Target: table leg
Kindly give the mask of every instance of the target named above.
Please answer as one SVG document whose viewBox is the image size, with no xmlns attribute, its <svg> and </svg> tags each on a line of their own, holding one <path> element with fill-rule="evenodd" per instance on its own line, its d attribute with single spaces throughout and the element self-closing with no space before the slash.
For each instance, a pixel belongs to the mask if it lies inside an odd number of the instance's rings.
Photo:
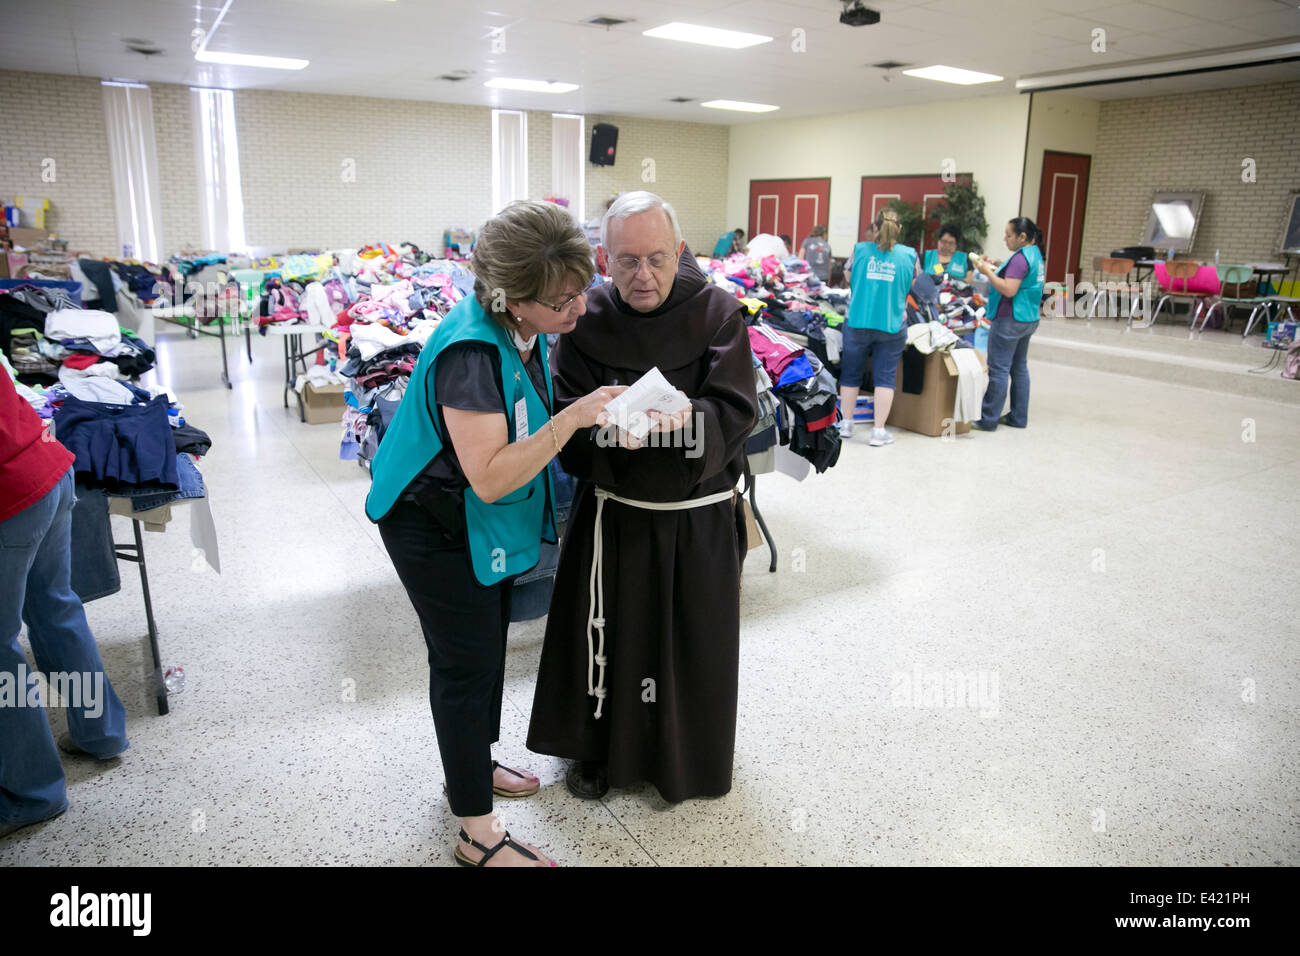
<svg viewBox="0 0 1300 956">
<path fill-rule="evenodd" d="M 283 340 L 284 352 L 284 379 L 285 383 L 283 391 L 283 405 L 287 410 L 288 404 L 287 398 L 291 376 L 290 361 L 290 352 L 289 337 L 285 336 Z"/>
<path fill-rule="evenodd" d="M 153 680 L 158 712 L 160 716 L 169 714 L 168 694 L 162 670 L 157 629 L 152 607 L 150 589 L 139 520 L 133 520 L 134 545 L 114 545 L 115 554 L 118 559 L 138 563 L 142 587 L 150 647 L 153 663 Z"/>
<path fill-rule="evenodd" d="M 769 548 L 770 554 L 770 562 L 769 571 L 774 573 L 777 568 L 777 552 L 774 541 L 756 504 L 756 479 L 751 475 L 749 482 L 749 497 L 751 510 Z"/>
<path fill-rule="evenodd" d="M 228 389 L 233 389 L 229 374 L 225 331 L 226 327 L 225 317 L 224 316 L 217 319 L 222 359 L 222 370 L 221 377 L 222 381 Z"/>
</svg>

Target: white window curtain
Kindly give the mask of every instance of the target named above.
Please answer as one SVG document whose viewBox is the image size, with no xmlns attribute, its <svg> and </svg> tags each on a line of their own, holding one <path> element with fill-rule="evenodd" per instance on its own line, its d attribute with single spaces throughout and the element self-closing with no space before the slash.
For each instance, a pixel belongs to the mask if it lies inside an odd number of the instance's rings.
<svg viewBox="0 0 1300 956">
<path fill-rule="evenodd" d="M 201 192 L 200 201 L 201 240 L 205 249 L 217 252 L 241 252 L 247 249 L 233 92 L 229 90 L 195 88 L 192 92 L 196 162 Z"/>
<path fill-rule="evenodd" d="M 120 256 L 154 262 L 160 261 L 162 252 L 161 215 L 157 154 L 150 92 L 147 85 L 105 82 L 102 87 L 118 235 Z"/>
<path fill-rule="evenodd" d="M 527 198 L 528 192 L 527 175 L 527 116 L 521 111 L 492 110 L 492 188 L 493 214 L 500 211 L 504 206 L 513 201 Z"/>
<path fill-rule="evenodd" d="M 585 222 L 585 165 L 583 153 L 584 141 L 584 121 L 582 116 L 570 114 L 552 114 L 552 195 L 569 200 L 570 210 L 579 222 Z"/>
</svg>

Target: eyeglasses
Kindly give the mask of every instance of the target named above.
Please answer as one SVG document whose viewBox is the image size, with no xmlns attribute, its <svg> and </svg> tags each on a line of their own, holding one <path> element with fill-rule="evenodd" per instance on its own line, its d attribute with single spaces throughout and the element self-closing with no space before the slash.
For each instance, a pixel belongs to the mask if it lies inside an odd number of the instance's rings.
<svg viewBox="0 0 1300 956">
<path fill-rule="evenodd" d="M 657 272 L 662 270 L 677 258 L 677 253 L 656 253 L 643 258 L 624 256 L 612 258 L 613 265 L 622 272 L 629 273 L 638 272 L 643 261 L 648 265 L 651 270 Z"/>
<path fill-rule="evenodd" d="M 585 289 L 563 300 L 565 301 L 558 305 L 552 305 L 539 299 L 534 299 L 534 301 L 543 306 L 558 314 L 567 311 L 576 300 L 586 295 L 590 289 Z"/>
</svg>

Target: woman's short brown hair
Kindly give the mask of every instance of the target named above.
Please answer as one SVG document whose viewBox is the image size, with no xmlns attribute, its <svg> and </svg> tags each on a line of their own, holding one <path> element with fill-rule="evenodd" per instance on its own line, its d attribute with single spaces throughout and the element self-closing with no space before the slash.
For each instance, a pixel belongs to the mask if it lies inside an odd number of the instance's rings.
<svg viewBox="0 0 1300 956">
<path fill-rule="evenodd" d="M 482 308 L 503 327 L 512 327 L 506 312 L 505 301 L 528 301 L 558 293 L 569 279 L 579 290 L 587 288 L 596 274 L 591 247 L 584 233 L 568 211 L 554 203 L 534 200 L 514 201 L 482 226 L 472 255 L 471 268 L 475 275 L 475 295 Z"/>
</svg>

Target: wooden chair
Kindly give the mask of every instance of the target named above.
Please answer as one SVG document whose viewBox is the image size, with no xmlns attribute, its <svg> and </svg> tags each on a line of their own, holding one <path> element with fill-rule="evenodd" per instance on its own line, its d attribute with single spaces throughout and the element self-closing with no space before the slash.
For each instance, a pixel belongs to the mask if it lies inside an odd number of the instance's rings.
<svg viewBox="0 0 1300 956">
<path fill-rule="evenodd" d="M 1189 290 L 1190 282 L 1201 268 L 1197 262 L 1186 260 L 1171 260 L 1166 263 L 1165 273 L 1167 278 L 1167 283 L 1161 282 L 1162 295 L 1153 312 L 1150 324 L 1154 324 L 1166 302 L 1172 302 L 1171 311 L 1172 316 L 1178 301 L 1196 302 L 1196 308 L 1191 321 L 1192 328 L 1199 318 L 1204 305 L 1205 293 Z"/>
<path fill-rule="evenodd" d="M 1097 288 L 1093 296 L 1087 317 L 1089 322 L 1094 317 L 1097 306 L 1100 301 L 1107 293 L 1103 286 L 1107 281 L 1120 282 L 1106 277 L 1123 276 L 1123 283 L 1126 287 L 1130 285 L 1129 278 L 1135 266 L 1134 260 L 1125 258 L 1098 257 L 1094 262 L 1097 273 L 1101 275 L 1101 281 L 1097 283 Z M 1140 300 L 1135 298 L 1130 309 L 1129 320 L 1131 322 Z M 1118 318 L 1117 314 L 1111 318 Z"/>
</svg>

